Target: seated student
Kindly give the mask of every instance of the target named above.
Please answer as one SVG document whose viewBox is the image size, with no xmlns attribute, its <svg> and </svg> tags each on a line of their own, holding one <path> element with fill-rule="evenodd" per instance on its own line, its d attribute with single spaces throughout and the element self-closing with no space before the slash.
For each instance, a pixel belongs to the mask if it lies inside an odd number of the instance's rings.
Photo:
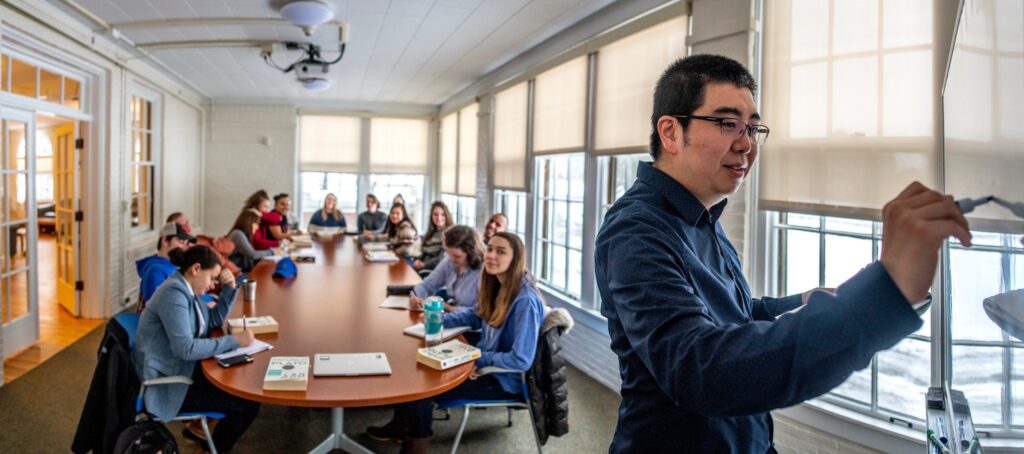
<svg viewBox="0 0 1024 454">
<path fill-rule="evenodd" d="M 414 287 L 410 299 L 410 309 L 422 311 L 424 299 L 443 288 L 455 302 L 454 306 L 445 305 L 445 311 L 452 311 L 472 309 L 476 303 L 481 270 L 484 256 L 484 246 L 476 230 L 467 226 L 456 225 L 444 231 L 442 238 L 447 255 L 425 279 Z"/>
<path fill-rule="evenodd" d="M 180 212 L 175 212 L 168 216 L 165 222 L 170 223 L 175 223 L 181 225 L 183 230 L 190 235 L 192 235 L 192 227 L 189 219 L 184 213 Z"/>
<path fill-rule="evenodd" d="M 229 258 L 241 268 L 243 272 L 248 272 L 260 258 L 281 254 L 280 249 L 276 248 L 257 250 L 253 247 L 252 242 L 254 235 L 259 231 L 260 223 L 260 217 L 251 211 L 247 210 L 240 213 L 227 237 L 235 244 L 235 251 Z"/>
<path fill-rule="evenodd" d="M 359 214 L 357 218 L 357 229 L 359 233 L 368 232 L 379 232 L 385 228 L 387 217 L 384 213 L 379 211 L 380 205 L 379 201 L 374 194 L 367 194 L 366 201 L 367 211 Z"/>
<path fill-rule="evenodd" d="M 290 231 L 288 215 L 290 208 L 290 196 L 285 193 L 281 193 L 274 196 L 274 209 L 263 213 L 261 223 L 261 228 L 265 230 L 264 236 L 268 239 L 279 241 L 289 240 L 293 235 L 301 234 L 301 231 Z"/>
<path fill-rule="evenodd" d="M 146 410 L 159 421 L 168 421 L 181 412 L 203 411 L 224 413 L 225 418 L 220 420 L 212 434 L 214 444 L 220 452 L 228 452 L 257 416 L 259 404 L 233 396 L 217 388 L 208 381 L 200 368 L 195 367 L 197 362 L 234 349 L 250 345 L 255 338 L 251 330 L 211 339 L 209 333 L 223 324 L 233 305 L 237 291 L 234 277 L 220 266 L 216 255 L 205 246 L 197 246 L 185 251 L 174 249 L 171 259 L 179 267 L 157 290 L 139 320 L 136 337 L 138 342 L 132 352 L 132 365 L 141 381 L 169 376 L 182 375 L 193 379 L 192 385 L 176 384 L 147 387 L 145 395 Z M 222 303 L 211 310 L 199 300 L 217 282 L 223 286 Z"/>
<path fill-rule="evenodd" d="M 242 211 L 248 211 L 253 213 L 262 219 L 263 215 L 271 211 L 271 201 L 265 190 L 259 190 L 250 196 L 246 201 Z M 251 244 L 256 250 L 266 250 L 280 246 L 280 241 L 269 236 L 269 232 L 265 229 L 260 228 L 252 237 Z"/>
<path fill-rule="evenodd" d="M 400 204 L 405 205 L 404 196 L 403 198 L 402 194 L 398 193 L 393 198 L 392 205 Z"/>
<path fill-rule="evenodd" d="M 491 237 L 492 237 L 497 233 L 506 231 L 508 224 L 508 218 L 502 213 L 495 213 L 490 218 L 485 227 L 483 238 L 484 244 L 488 244 Z"/>
<path fill-rule="evenodd" d="M 417 230 L 408 216 L 404 205 L 399 204 L 393 206 L 390 211 L 388 222 L 382 232 L 378 234 L 368 232 L 364 232 L 362 239 L 366 242 L 388 242 L 392 250 L 401 258 L 407 258 L 414 249 L 418 240 Z"/>
<path fill-rule="evenodd" d="M 526 269 L 525 250 L 523 243 L 516 235 L 504 232 L 494 235 L 486 253 L 476 309 L 444 314 L 444 328 L 466 326 L 482 329 L 481 341 L 477 345 L 482 351 L 469 380 L 438 396 L 404 404 L 398 407 L 391 422 L 382 427 L 369 427 L 366 434 L 377 440 L 402 440 L 402 453 L 426 453 L 431 435 L 433 399 L 440 398 L 485 399 L 517 399 L 522 395 L 521 382 L 517 373 L 499 373 L 479 375 L 477 370 L 490 366 L 521 372 L 529 369 L 533 363 L 544 313 L 544 304 Z"/>
<path fill-rule="evenodd" d="M 177 268 L 170 260 L 171 251 L 177 249 L 187 250 L 191 243 L 195 242 L 196 238 L 187 233 L 182 226 L 173 222 L 169 222 L 162 227 L 158 241 L 156 254 L 136 261 L 137 272 L 140 278 L 140 296 L 136 310 L 139 314 L 144 309 L 145 304 L 156 290 L 166 279 L 172 275 Z"/>
<path fill-rule="evenodd" d="M 436 200 L 431 207 L 430 224 L 427 231 L 422 240 L 421 249 L 421 255 L 412 262 L 412 267 L 418 271 L 428 271 L 434 269 L 445 256 L 445 252 L 442 242 L 442 233 L 447 229 L 453 225 L 452 216 L 447 206 L 442 202 Z"/>
<path fill-rule="evenodd" d="M 309 222 L 308 231 L 315 232 L 321 227 L 337 227 L 343 230 L 347 227 L 346 221 L 341 211 L 337 209 L 337 198 L 332 192 L 326 195 L 322 209 L 315 212 Z"/>
</svg>

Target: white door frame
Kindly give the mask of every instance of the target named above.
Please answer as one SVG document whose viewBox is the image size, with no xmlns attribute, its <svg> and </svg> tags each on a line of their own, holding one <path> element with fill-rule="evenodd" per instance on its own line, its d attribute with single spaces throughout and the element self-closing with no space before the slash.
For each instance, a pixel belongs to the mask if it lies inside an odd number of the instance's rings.
<svg viewBox="0 0 1024 454">
<path fill-rule="evenodd" d="M 28 310 L 26 314 L 7 323 L 3 328 L 3 357 L 6 358 L 36 342 L 39 337 L 38 274 L 37 245 L 37 216 L 35 190 L 35 120 L 33 112 L 5 107 L 0 107 L 0 118 L 25 123 L 24 139 L 26 146 L 25 154 L 27 175 L 25 186 L 27 196 L 25 212 L 27 221 L 26 234 L 26 263 L 28 264 L 26 293 Z M 7 256 L 2 258 L 10 263 L 10 251 L 3 251 Z M 8 300 L 8 311 L 12 302 Z"/>
<path fill-rule="evenodd" d="M 34 111 L 39 110 L 48 111 L 62 117 L 88 123 L 85 128 L 78 127 L 77 136 L 85 139 L 85 148 L 79 151 L 79 208 L 85 215 L 79 232 L 78 274 L 86 289 L 78 294 L 80 316 L 87 318 L 108 318 L 115 307 L 111 303 L 116 297 L 110 294 L 107 229 L 107 201 L 110 194 L 106 182 L 109 148 L 108 116 L 110 68 L 103 68 L 87 60 L 59 49 L 53 45 L 15 28 L 3 26 L 0 35 L 3 39 L 2 47 L 5 53 L 14 53 L 63 74 L 70 74 L 82 81 L 81 94 L 84 110 L 75 110 L 38 100 L 0 93 L 0 104 Z"/>
</svg>

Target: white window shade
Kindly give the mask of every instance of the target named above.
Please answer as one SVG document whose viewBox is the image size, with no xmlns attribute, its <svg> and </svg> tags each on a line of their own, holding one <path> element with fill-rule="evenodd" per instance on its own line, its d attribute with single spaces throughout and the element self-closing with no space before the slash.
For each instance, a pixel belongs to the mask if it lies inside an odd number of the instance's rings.
<svg viewBox="0 0 1024 454">
<path fill-rule="evenodd" d="M 356 117 L 302 115 L 300 119 L 300 170 L 309 171 L 357 172 L 359 165 L 361 138 L 361 119 Z"/>
<path fill-rule="evenodd" d="M 533 150 L 535 154 L 550 152 L 577 151 L 583 148 L 586 110 L 587 68 L 587 56 L 581 56 L 538 75 L 535 80 L 533 135 Z"/>
<path fill-rule="evenodd" d="M 428 148 L 428 124 L 426 120 L 413 119 L 373 118 L 370 123 L 370 171 L 374 173 L 392 173 L 423 174 L 427 173 Z"/>
<path fill-rule="evenodd" d="M 1024 115 L 1024 48 L 1019 18 L 1024 14 L 1024 6 L 1019 2 L 981 2 L 965 1 L 950 60 L 943 99 L 946 191 L 958 197 L 979 197 L 991 195 L 1014 202 L 1024 202 L 1024 128 L 1020 128 L 1020 120 Z M 1020 234 L 1024 222 L 1005 208 L 991 202 L 968 215 L 972 229 Z"/>
<path fill-rule="evenodd" d="M 651 27 L 605 46 L 598 51 L 594 141 L 596 150 L 648 149 L 649 145 L 651 104 L 657 79 L 669 64 L 686 55 L 687 18 L 682 16 Z"/>
<path fill-rule="evenodd" d="M 524 82 L 498 93 L 495 97 L 494 130 L 494 164 L 493 183 L 495 187 L 509 189 L 526 190 L 526 154 L 528 91 L 528 83 Z"/>
<path fill-rule="evenodd" d="M 476 174 L 478 127 L 478 104 L 474 103 L 460 110 L 459 115 L 458 180 L 457 193 L 464 196 L 476 196 Z"/>
<path fill-rule="evenodd" d="M 441 124 L 440 184 L 441 192 L 448 193 L 456 193 L 457 180 L 456 177 L 457 172 L 458 122 L 458 118 L 456 112 L 443 117 Z"/>
<path fill-rule="evenodd" d="M 882 206 L 915 179 L 938 190 L 940 169 L 935 150 L 933 94 L 940 76 L 934 72 L 931 26 L 932 0 L 909 0 L 910 6 L 873 8 L 869 14 L 848 14 L 846 1 L 786 0 L 765 3 L 765 36 L 761 118 L 772 131 L 760 154 L 760 204 L 763 209 L 802 211 L 844 216 L 879 218 Z M 927 28 L 910 34 L 894 24 L 914 23 Z M 930 18 L 923 22 L 918 16 Z"/>
</svg>

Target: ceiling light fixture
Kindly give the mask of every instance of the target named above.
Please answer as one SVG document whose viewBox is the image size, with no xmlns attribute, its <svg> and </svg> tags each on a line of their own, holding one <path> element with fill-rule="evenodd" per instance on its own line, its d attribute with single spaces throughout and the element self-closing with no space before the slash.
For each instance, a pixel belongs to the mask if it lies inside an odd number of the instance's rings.
<svg viewBox="0 0 1024 454">
<path fill-rule="evenodd" d="M 283 6 L 280 11 L 282 16 L 294 25 L 304 28 L 312 28 L 326 23 L 334 18 L 334 12 L 326 4 L 319 1 L 305 0 L 291 2 Z"/>
</svg>

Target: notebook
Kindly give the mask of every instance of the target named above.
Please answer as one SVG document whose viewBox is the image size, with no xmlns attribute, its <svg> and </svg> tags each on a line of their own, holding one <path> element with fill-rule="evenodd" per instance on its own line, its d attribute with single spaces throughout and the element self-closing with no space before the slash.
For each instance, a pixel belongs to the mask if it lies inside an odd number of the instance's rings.
<svg viewBox="0 0 1024 454">
<path fill-rule="evenodd" d="M 384 308 L 409 309 L 409 302 L 410 300 L 408 296 L 403 296 L 393 295 L 388 297 L 379 307 Z"/>
<path fill-rule="evenodd" d="M 234 350 L 217 355 L 215 355 L 215 359 L 224 359 L 245 354 L 251 355 L 260 352 L 274 348 L 271 344 L 262 341 L 256 338 L 248 347 L 241 347 Z"/>
<path fill-rule="evenodd" d="M 372 353 L 327 354 L 321 353 L 314 354 L 314 376 L 350 376 L 373 375 L 391 375 L 391 369 L 385 353 L 378 352 Z"/>
<path fill-rule="evenodd" d="M 459 326 L 461 327 L 449 328 L 444 328 L 442 340 L 446 341 L 455 337 L 471 329 L 467 326 Z M 404 329 L 403 332 L 408 335 L 421 338 L 425 338 L 425 328 L 423 323 L 418 323 Z"/>
</svg>

